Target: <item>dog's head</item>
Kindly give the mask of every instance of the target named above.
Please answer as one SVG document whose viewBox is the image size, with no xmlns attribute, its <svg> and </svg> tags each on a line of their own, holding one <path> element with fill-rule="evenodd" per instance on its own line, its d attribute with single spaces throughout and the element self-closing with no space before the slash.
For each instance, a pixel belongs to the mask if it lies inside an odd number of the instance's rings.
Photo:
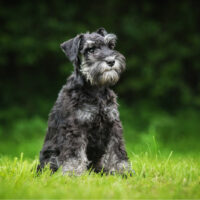
<svg viewBox="0 0 200 200">
<path fill-rule="evenodd" d="M 114 49 L 116 41 L 116 35 L 112 34 L 108 34 L 104 28 L 99 28 L 96 32 L 77 35 L 76 37 L 65 42 L 60 45 L 62 49 L 71 62 L 75 65 L 76 69 L 75 70 L 82 75 L 85 79 L 87 81 L 92 85 L 102 86 L 103 85 L 114 85 L 119 79 L 121 73 L 125 68 L 125 57 Z"/>
</svg>

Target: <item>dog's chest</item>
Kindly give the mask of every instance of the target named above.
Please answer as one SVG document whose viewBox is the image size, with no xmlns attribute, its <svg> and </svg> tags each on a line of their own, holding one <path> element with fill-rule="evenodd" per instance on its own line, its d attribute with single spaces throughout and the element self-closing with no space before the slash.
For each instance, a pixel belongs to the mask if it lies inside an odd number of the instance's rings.
<svg viewBox="0 0 200 200">
<path fill-rule="evenodd" d="M 117 107 L 115 104 L 94 104 L 84 103 L 77 109 L 76 114 L 76 118 L 79 122 L 83 123 L 87 123 L 91 124 L 96 122 L 98 125 L 98 123 L 102 123 L 103 121 L 112 122 L 118 119 L 119 117 L 119 115 Z"/>
</svg>

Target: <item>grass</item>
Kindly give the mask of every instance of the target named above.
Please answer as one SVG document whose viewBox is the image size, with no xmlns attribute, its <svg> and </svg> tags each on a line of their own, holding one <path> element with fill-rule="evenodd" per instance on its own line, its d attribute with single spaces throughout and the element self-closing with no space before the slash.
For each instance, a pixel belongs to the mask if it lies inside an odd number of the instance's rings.
<svg viewBox="0 0 200 200">
<path fill-rule="evenodd" d="M 126 179 L 119 176 L 101 176 L 97 174 L 90 174 L 86 173 L 79 177 L 70 177 L 62 175 L 61 170 L 50 176 L 50 172 L 47 168 L 42 175 L 37 176 L 35 171 L 38 160 L 23 159 L 23 155 L 19 158 L 10 158 L 3 156 L 0 159 L 0 198 L 15 199 L 30 199 L 44 198 L 47 199 L 58 199 L 62 198 L 77 199 L 118 199 L 149 198 L 183 198 L 185 199 L 200 198 L 200 157 L 197 155 L 173 155 L 172 151 L 169 155 L 159 153 L 151 154 L 148 152 L 137 154 L 132 153 L 130 156 L 131 161 L 136 173 L 133 177 L 129 177 Z"/>
<path fill-rule="evenodd" d="M 79 177 L 71 177 L 65 176 L 59 171 L 51 176 L 48 167 L 41 176 L 37 176 L 35 170 L 37 165 L 39 152 L 42 146 L 45 134 L 46 126 L 46 120 L 39 117 L 27 119 L 20 119 L 10 126 L 10 129 L 4 129 L 0 125 L 0 199 L 100 199 L 130 199 L 139 198 L 144 199 L 157 198 L 162 199 L 166 198 L 171 199 L 177 199 L 181 198 L 188 199 L 200 198 L 200 160 L 199 131 L 200 127 L 199 122 L 199 113 L 187 111 L 182 111 L 174 116 L 159 112 L 158 113 L 148 112 L 146 108 L 143 113 L 140 108 L 133 110 L 122 106 L 120 113 L 123 122 L 126 144 L 129 156 L 136 174 L 132 177 L 125 179 L 119 176 L 101 176 L 97 174 L 92 174 L 86 173 Z M 19 156 L 22 151 L 24 155 Z"/>
</svg>

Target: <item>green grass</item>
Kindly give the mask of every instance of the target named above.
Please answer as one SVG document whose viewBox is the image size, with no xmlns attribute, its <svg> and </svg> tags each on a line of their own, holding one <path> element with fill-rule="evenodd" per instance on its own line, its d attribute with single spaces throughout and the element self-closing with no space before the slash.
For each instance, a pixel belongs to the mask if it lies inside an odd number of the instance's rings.
<svg viewBox="0 0 200 200">
<path fill-rule="evenodd" d="M 92 174 L 86 173 L 80 177 L 73 177 L 63 176 L 60 171 L 50 176 L 50 172 L 47 168 L 42 175 L 37 176 L 35 170 L 39 153 L 44 139 L 46 127 L 46 120 L 39 117 L 18 120 L 6 129 L 0 126 L 0 199 L 43 199 L 106 199 L 110 199 L 157 198 L 161 199 L 168 198 L 173 199 L 183 198 L 185 199 L 200 198 L 200 163 L 199 126 L 199 113 L 188 111 L 182 111 L 174 116 L 160 112 L 147 112 L 148 108 L 141 112 L 141 108 L 133 110 L 122 106 L 120 112 L 123 124 L 126 144 L 127 149 L 133 168 L 137 172 L 134 176 L 127 179 L 117 176 L 101 176 L 97 174 Z M 20 152 L 24 152 L 24 155 L 20 157 Z"/>
<path fill-rule="evenodd" d="M 174 155 L 171 151 L 168 155 L 159 153 L 151 154 L 147 152 L 145 153 L 135 154 L 131 153 L 130 158 L 136 173 L 133 177 L 129 177 L 126 179 L 119 176 L 101 176 L 97 174 L 90 174 L 86 173 L 79 177 L 70 177 L 62 175 L 61 170 L 50 176 L 50 172 L 47 168 L 42 175 L 37 176 L 35 171 L 38 160 L 23 159 L 23 157 L 19 158 L 10 158 L 3 156 L 0 159 L 0 198 L 17 199 L 21 198 L 26 199 L 30 198 L 34 199 L 39 198 L 52 198 L 57 199 L 61 198 L 82 199 L 113 199 L 154 198 L 200 198 L 200 156 L 195 154 L 187 155 Z"/>
</svg>

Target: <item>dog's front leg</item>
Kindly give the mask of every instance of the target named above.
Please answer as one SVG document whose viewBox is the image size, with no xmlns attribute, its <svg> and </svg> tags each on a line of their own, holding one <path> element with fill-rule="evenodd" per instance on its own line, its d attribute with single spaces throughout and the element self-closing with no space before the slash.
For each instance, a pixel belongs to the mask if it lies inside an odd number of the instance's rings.
<svg viewBox="0 0 200 200">
<path fill-rule="evenodd" d="M 62 164 L 62 168 L 63 174 L 73 175 L 77 175 L 78 176 L 85 172 L 87 170 L 88 160 L 86 155 L 86 151 L 87 141 L 84 133 L 82 132 L 79 133 L 71 132 L 66 135 L 66 138 L 63 144 L 63 146 L 59 159 Z"/>
<path fill-rule="evenodd" d="M 131 172 L 131 166 L 128 160 L 127 154 L 126 152 L 124 143 L 122 135 L 123 133 L 121 125 L 121 124 L 119 121 L 114 123 L 112 128 L 111 130 L 109 142 L 107 147 L 106 152 L 103 156 L 101 160 L 101 164 L 105 172 L 111 174 L 115 173 L 119 173 L 122 174 Z"/>
</svg>

